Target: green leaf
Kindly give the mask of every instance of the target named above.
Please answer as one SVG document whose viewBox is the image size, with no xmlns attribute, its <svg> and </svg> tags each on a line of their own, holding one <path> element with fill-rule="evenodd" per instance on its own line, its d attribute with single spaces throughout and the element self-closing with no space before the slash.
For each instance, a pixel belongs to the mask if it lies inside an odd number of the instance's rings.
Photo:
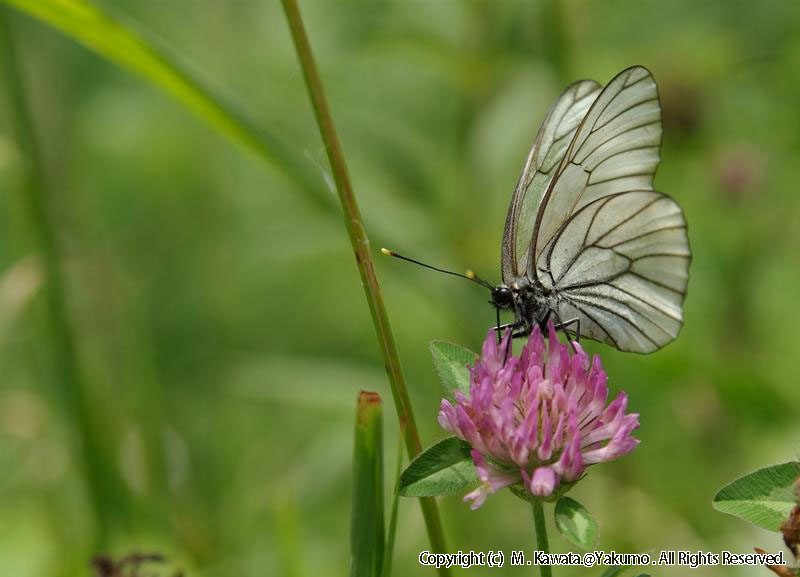
<svg viewBox="0 0 800 577">
<path fill-rule="evenodd" d="M 459 390 L 465 394 L 469 394 L 470 378 L 468 364 L 474 363 L 477 355 L 468 349 L 456 344 L 444 341 L 431 341 L 430 346 L 435 366 L 445 388 L 450 393 Z"/>
<path fill-rule="evenodd" d="M 401 475 L 398 490 L 399 495 L 412 497 L 450 495 L 474 486 L 478 481 L 477 473 L 471 459 L 470 452 L 470 446 L 465 442 L 455 437 L 449 437 L 437 443 L 422 453 L 410 463 Z"/>
<path fill-rule="evenodd" d="M 383 564 L 384 548 L 383 459 L 382 420 L 382 401 L 376 393 L 362 391 L 358 399 L 355 432 L 353 472 L 353 491 L 351 521 L 351 577 L 371 577 L 379 575 Z"/>
<path fill-rule="evenodd" d="M 716 510 L 733 515 L 766 529 L 778 532 L 781 524 L 787 517 L 797 502 L 793 489 L 795 483 L 800 475 L 800 462 L 787 462 L 787 463 L 766 467 L 746 475 L 725 486 L 715 495 L 712 504 Z"/>
<path fill-rule="evenodd" d="M 597 533 L 596 521 L 586 508 L 577 501 L 569 497 L 561 497 L 556 504 L 554 513 L 556 526 L 560 533 L 572 543 L 586 550 L 592 549 L 596 541 Z"/>
<path fill-rule="evenodd" d="M 154 41 L 143 34 L 140 25 L 134 31 L 124 26 L 110 15 L 95 5 L 83 0 L 0 0 L 4 3 L 43 22 L 124 69 L 140 76 L 172 96 L 225 136 L 274 164 L 291 179 L 323 205 L 331 208 L 333 198 L 321 178 L 317 178 L 306 159 L 297 151 L 291 148 L 275 135 L 255 125 L 243 111 L 205 85 Z"/>
<path fill-rule="evenodd" d="M 601 574 L 601 577 L 620 577 L 625 574 L 630 572 L 632 568 L 631 566 L 611 566 Z M 649 577 L 649 574 L 639 574 L 635 577 Z"/>
<path fill-rule="evenodd" d="M 635 567 L 628 565 L 619 566 L 615 565 L 608 568 L 602 573 L 600 577 L 620 577 L 631 572 Z M 651 577 L 650 574 L 643 573 L 639 573 L 634 577 Z"/>
</svg>

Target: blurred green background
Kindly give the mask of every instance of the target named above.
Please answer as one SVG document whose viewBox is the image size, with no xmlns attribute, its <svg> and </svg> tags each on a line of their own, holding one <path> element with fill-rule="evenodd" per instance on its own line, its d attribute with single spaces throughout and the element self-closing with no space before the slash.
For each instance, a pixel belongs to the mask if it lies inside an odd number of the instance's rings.
<svg viewBox="0 0 800 577">
<path fill-rule="evenodd" d="M 24 153 L 17 141 L 8 75 L 0 93 L 0 574 L 12 576 L 89 575 L 88 560 L 95 553 L 163 552 L 189 576 L 347 575 L 352 438 L 356 392 L 375 389 L 385 400 L 387 463 L 392 469 L 398 429 L 387 381 L 335 196 L 315 196 L 287 181 L 282 170 L 233 144 L 164 93 L 29 17 L 2 8 L 16 45 L 24 92 L 42 153 L 48 221 L 61 267 L 69 332 L 60 335 L 48 319 L 45 267 L 24 184 Z M 613 392 L 624 387 L 641 419 L 640 446 L 630 457 L 596 467 L 574 493 L 597 516 L 601 527 L 599 548 L 628 552 L 666 549 L 749 552 L 754 545 L 777 551 L 779 537 L 712 510 L 709 502 L 720 485 L 759 466 L 797 458 L 800 447 L 797 406 L 800 257 L 800 105 L 800 4 L 782 1 L 606 1 L 305 0 L 301 5 L 375 253 L 383 245 L 458 271 L 469 267 L 493 282 L 499 280 L 499 246 L 507 204 L 532 139 L 550 103 L 567 83 L 586 76 L 604 83 L 624 67 L 641 63 L 652 70 L 661 90 L 665 136 L 656 186 L 679 200 L 686 213 L 694 255 L 683 331 L 676 342 L 650 357 L 626 354 L 592 343 L 586 347 L 603 355 Z M 331 177 L 280 6 L 275 0 L 105 0 L 96 3 L 136 30 L 146 30 L 306 160 L 305 174 L 324 188 Z M 431 339 L 447 339 L 477 349 L 495 315 L 480 287 L 382 258 L 376 263 L 425 445 L 443 436 L 435 420 L 441 393 L 427 348 Z M 530 510 L 505 491 L 474 513 L 457 496 L 439 500 L 449 546 L 454 550 L 533 550 Z M 428 546 L 417 502 L 401 501 L 395 575 L 433 575 L 416 558 Z M 75 346 L 81 381 L 70 384 L 56 362 L 63 347 Z M 696 576 L 769 574 L 764 569 L 701 568 Z M 557 569 L 556 575 L 598 575 L 598 569 Z M 467 575 L 494 575 L 498 569 L 471 568 Z M 505 567 L 506 575 L 531 575 L 530 569 Z M 572 548 L 553 534 L 555 551 Z M 683 567 L 654 573 L 683 576 Z"/>
</svg>

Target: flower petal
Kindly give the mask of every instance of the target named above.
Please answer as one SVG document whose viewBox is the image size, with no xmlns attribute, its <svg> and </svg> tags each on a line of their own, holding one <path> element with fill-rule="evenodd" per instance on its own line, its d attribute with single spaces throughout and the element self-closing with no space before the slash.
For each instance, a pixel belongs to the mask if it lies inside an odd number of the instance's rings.
<svg viewBox="0 0 800 577">
<path fill-rule="evenodd" d="M 548 496 L 555 490 L 557 483 L 557 477 L 555 472 L 552 467 L 548 466 L 538 467 L 532 474 L 528 488 L 530 492 L 534 495 L 543 497 Z"/>
</svg>

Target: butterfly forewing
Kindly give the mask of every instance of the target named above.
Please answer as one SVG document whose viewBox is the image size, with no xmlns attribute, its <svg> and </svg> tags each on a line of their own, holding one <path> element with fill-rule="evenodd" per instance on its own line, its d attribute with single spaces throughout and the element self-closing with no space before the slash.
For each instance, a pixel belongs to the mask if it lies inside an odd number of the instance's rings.
<svg viewBox="0 0 800 577">
<path fill-rule="evenodd" d="M 576 211 L 594 200 L 608 195 L 631 190 L 653 190 L 653 175 L 658 165 L 661 136 L 661 113 L 656 85 L 648 70 L 642 67 L 632 67 L 620 73 L 602 90 L 581 122 L 538 208 L 534 233 L 529 240 L 533 248 L 527 263 L 529 276 L 535 279 L 536 271 L 534 265 L 553 237 L 568 218 Z"/>
<path fill-rule="evenodd" d="M 502 275 L 505 282 L 510 283 L 527 273 L 528 253 L 538 207 L 581 122 L 600 91 L 600 85 L 593 81 L 583 80 L 570 85 L 553 104 L 539 130 L 522 172 L 509 208 L 502 248 Z"/>
</svg>

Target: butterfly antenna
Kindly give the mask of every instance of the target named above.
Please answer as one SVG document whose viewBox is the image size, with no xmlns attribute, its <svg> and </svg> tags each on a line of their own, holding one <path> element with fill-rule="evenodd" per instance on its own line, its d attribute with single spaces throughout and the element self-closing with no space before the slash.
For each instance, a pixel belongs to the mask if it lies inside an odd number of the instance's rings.
<svg viewBox="0 0 800 577">
<path fill-rule="evenodd" d="M 416 264 L 429 269 L 470 280 L 487 288 L 491 289 L 495 288 L 491 284 L 477 276 L 473 271 L 469 270 L 464 274 L 436 267 L 419 261 L 399 254 L 394 251 L 385 248 L 381 248 L 381 253 L 387 256 L 391 256 L 402 260 Z"/>
<path fill-rule="evenodd" d="M 465 272 L 465 276 L 471 280 L 491 289 L 494 288 L 492 284 L 478 276 L 474 271 L 469 269 Z"/>
</svg>

